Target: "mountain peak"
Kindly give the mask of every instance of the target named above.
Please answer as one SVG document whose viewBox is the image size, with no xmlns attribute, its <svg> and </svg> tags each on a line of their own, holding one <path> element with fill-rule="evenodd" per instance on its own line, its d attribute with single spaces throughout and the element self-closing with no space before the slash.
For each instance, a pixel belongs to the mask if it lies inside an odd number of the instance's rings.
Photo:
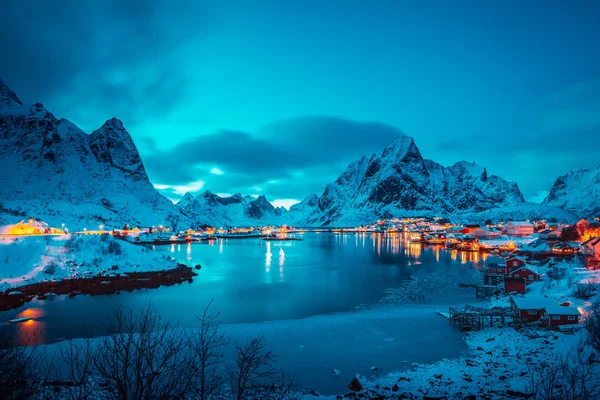
<svg viewBox="0 0 600 400">
<path fill-rule="evenodd" d="M 114 167 L 119 169 L 128 174 L 131 174 L 136 180 L 141 179 L 148 180 L 147 175 L 138 151 L 132 138 L 125 128 L 122 122 L 116 118 L 111 118 L 104 123 L 101 127 L 90 135 L 90 146 L 98 161 L 107 163 Z"/>
<path fill-rule="evenodd" d="M 405 135 L 402 135 L 397 137 L 385 148 L 383 152 L 382 157 L 387 157 L 391 155 L 403 155 L 409 150 L 411 146 L 414 146 L 414 142 L 413 138 Z"/>
<path fill-rule="evenodd" d="M 100 129 L 109 129 L 121 131 L 127 131 L 124 127 L 123 122 L 119 119 L 115 117 L 113 117 L 104 122 Z"/>
<path fill-rule="evenodd" d="M 177 206 L 181 207 L 185 207 L 197 201 L 196 199 L 191 193 L 187 192 L 177 203 Z"/>
<path fill-rule="evenodd" d="M 10 109 L 16 106 L 23 105 L 23 104 L 16 95 L 6 84 L 1 78 L 0 81 L 0 109 Z"/>
</svg>

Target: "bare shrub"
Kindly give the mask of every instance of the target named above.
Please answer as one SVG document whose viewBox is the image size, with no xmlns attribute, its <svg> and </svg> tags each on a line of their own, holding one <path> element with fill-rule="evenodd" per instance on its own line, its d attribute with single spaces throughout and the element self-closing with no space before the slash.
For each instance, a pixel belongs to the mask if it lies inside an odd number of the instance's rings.
<svg viewBox="0 0 600 400">
<path fill-rule="evenodd" d="M 600 302 L 596 302 L 590 311 L 590 313 L 585 321 L 585 326 L 589 333 L 589 339 L 590 343 L 596 350 L 600 351 Z"/>
<path fill-rule="evenodd" d="M 564 268 L 560 268 L 556 266 L 554 266 L 548 270 L 547 275 L 548 277 L 551 281 L 560 280 L 566 275 L 566 271 Z"/>
<path fill-rule="evenodd" d="M 34 393 L 33 377 L 34 365 L 33 361 L 36 348 L 19 346 L 15 345 L 15 335 L 0 331 L 0 398 L 8 400 L 17 399 L 30 399 Z"/>
<path fill-rule="evenodd" d="M 204 400 L 210 398 L 219 388 L 222 378 L 217 369 L 223 360 L 223 354 L 222 349 L 230 342 L 221 331 L 220 328 L 219 314 L 210 312 L 209 309 L 213 302 L 212 299 L 205 309 L 201 317 L 197 317 L 200 323 L 199 331 L 187 335 L 188 344 L 191 351 L 195 357 L 193 368 L 197 368 L 197 374 L 199 381 L 196 389 L 199 400 Z"/>
<path fill-rule="evenodd" d="M 595 284 L 591 282 L 586 282 L 588 283 L 577 283 L 573 292 L 573 296 L 574 296 L 580 299 L 587 299 L 594 295 L 596 291 L 596 286 Z"/>
<path fill-rule="evenodd" d="M 112 254 L 118 256 L 122 254 L 122 251 L 121 244 L 116 241 L 117 240 L 113 240 L 108 243 L 108 246 L 103 249 L 103 254 Z"/>
<path fill-rule="evenodd" d="M 229 382 L 232 392 L 233 399 L 238 400 L 243 400 L 253 397 L 265 399 L 285 399 L 289 394 L 293 386 L 293 382 L 280 370 L 275 367 L 276 361 L 276 356 L 273 351 L 267 349 L 264 337 L 257 337 L 248 340 L 243 343 L 234 343 L 233 363 L 227 369 Z"/>
<path fill-rule="evenodd" d="M 600 397 L 600 386 L 598 374 L 594 368 L 587 360 L 582 349 L 576 349 L 565 355 L 544 363 L 535 364 L 531 363 L 527 365 L 528 369 L 528 379 L 527 390 L 534 395 L 533 399 L 540 400 L 554 400 L 558 399 L 571 400 L 593 400 Z"/>
<path fill-rule="evenodd" d="M 191 368 L 193 360 L 186 348 L 186 337 L 179 329 L 171 327 L 169 323 L 163 323 L 157 313 L 148 306 L 137 318 L 130 309 L 126 312 L 119 308 L 115 311 L 114 323 L 106 329 L 108 335 L 100 338 L 94 357 L 94 372 L 107 394 L 107 399 L 133 400 L 184 398 L 196 385 L 195 369 Z"/>
<path fill-rule="evenodd" d="M 93 398 L 93 392 L 94 354 L 91 339 L 84 339 L 74 340 L 72 339 L 66 342 L 58 344 L 50 360 L 46 352 L 42 358 L 42 369 L 41 373 L 45 378 L 44 386 L 56 388 L 55 395 L 49 397 L 56 397 L 65 400 L 84 400 Z M 57 366 L 57 361 L 61 362 L 64 367 L 59 369 Z"/>
</svg>

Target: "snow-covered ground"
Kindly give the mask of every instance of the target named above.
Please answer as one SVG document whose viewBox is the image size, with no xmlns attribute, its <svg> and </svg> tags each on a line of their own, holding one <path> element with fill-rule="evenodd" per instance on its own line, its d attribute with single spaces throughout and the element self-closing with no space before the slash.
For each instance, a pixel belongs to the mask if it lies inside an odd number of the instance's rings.
<svg viewBox="0 0 600 400">
<path fill-rule="evenodd" d="M 174 260 L 163 254 L 156 253 L 151 249 L 135 245 L 116 239 L 110 235 L 66 235 L 54 236 L 0 237 L 0 291 L 45 281 L 91 276 L 99 274 L 108 276 L 119 273 L 161 270 L 173 268 L 177 265 Z"/>
</svg>

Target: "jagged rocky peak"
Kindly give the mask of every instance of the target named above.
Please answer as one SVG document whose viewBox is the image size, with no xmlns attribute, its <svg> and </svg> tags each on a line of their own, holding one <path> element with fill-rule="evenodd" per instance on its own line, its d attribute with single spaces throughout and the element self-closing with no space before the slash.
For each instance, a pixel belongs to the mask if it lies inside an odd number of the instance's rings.
<svg viewBox="0 0 600 400">
<path fill-rule="evenodd" d="M 177 203 L 177 206 L 184 207 L 185 207 L 197 201 L 196 199 L 191 193 L 187 192 Z"/>
<path fill-rule="evenodd" d="M 524 199 L 516 184 L 493 175 L 489 176 L 486 169 L 474 163 L 460 161 L 449 167 L 445 167 L 433 161 L 424 159 L 413 139 L 407 136 L 400 136 L 384 149 L 380 156 L 374 155 L 369 158 L 363 157 L 348 166 L 335 182 L 326 186 L 324 193 L 318 201 L 318 206 L 306 220 L 306 224 L 329 224 L 340 223 L 344 224 L 367 223 L 385 216 L 398 215 L 438 215 L 457 212 L 475 212 L 496 207 L 523 203 Z"/>
<path fill-rule="evenodd" d="M 270 210 L 275 209 L 273 205 L 268 201 L 265 195 L 261 195 L 252 202 L 257 205 L 259 207 L 264 210 Z"/>
<path fill-rule="evenodd" d="M 382 154 L 382 158 L 388 158 L 392 157 L 401 162 L 406 162 L 411 161 L 422 160 L 421 154 L 418 148 L 415 143 L 413 138 L 405 135 L 401 135 L 392 141 L 392 143 L 385 148 Z"/>
<path fill-rule="evenodd" d="M 488 179 L 487 170 L 485 167 L 480 177 L 480 179 L 482 182 L 486 182 Z"/>
<path fill-rule="evenodd" d="M 17 96 L 6 84 L 1 78 L 0 80 L 0 110 L 5 109 L 10 109 L 16 106 L 22 106 L 23 104 Z"/>
<path fill-rule="evenodd" d="M 207 189 L 201 195 L 202 197 L 206 199 L 207 203 L 211 205 L 221 204 L 221 202 L 222 198 L 214 193 Z"/>
<path fill-rule="evenodd" d="M 237 193 L 233 195 L 228 197 L 220 198 L 220 200 L 221 204 L 226 205 L 224 206 L 235 204 L 239 204 L 243 202 L 244 202 L 244 197 L 239 193 Z"/>
<path fill-rule="evenodd" d="M 145 169 L 138 151 L 133 140 L 121 121 L 116 118 L 111 118 L 104 123 L 101 127 L 90 135 L 90 147 L 97 160 L 102 163 L 106 163 L 130 175 L 136 180 L 148 180 Z"/>
</svg>

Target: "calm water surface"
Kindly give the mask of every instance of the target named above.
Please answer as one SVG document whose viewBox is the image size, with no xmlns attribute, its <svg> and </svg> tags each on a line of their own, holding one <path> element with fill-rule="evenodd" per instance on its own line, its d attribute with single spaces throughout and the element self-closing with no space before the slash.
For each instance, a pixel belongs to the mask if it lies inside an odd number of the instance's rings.
<svg viewBox="0 0 600 400">
<path fill-rule="evenodd" d="M 199 264 L 203 267 L 192 283 L 109 296 L 56 297 L 43 301 L 35 301 L 20 309 L 7 313 L 3 319 L 26 315 L 40 316 L 37 321 L 21 327 L 23 342 L 33 332 L 39 342 L 51 343 L 64 338 L 83 336 L 83 329 L 87 334 L 99 335 L 118 304 L 138 308 L 151 304 L 163 317 L 186 327 L 198 326 L 196 318 L 210 301 L 214 300 L 213 309 L 220 313 L 229 335 L 235 340 L 254 334 L 264 334 L 281 356 L 282 365 L 296 374 L 302 388 L 317 388 L 323 392 L 333 392 L 345 389 L 353 374 L 373 375 L 369 367 L 377 364 L 380 374 L 406 368 L 413 362 L 433 362 L 445 357 L 457 357 L 465 348 L 460 333 L 449 327 L 447 322 L 425 305 L 387 308 L 377 307 L 369 311 L 353 312 L 359 308 L 375 304 L 386 295 L 386 289 L 397 288 L 410 280 L 412 276 L 435 277 L 448 288 L 455 288 L 464 274 L 473 271 L 474 261 L 435 247 L 422 248 L 418 245 L 406 245 L 401 235 L 306 233 L 303 241 L 267 242 L 256 239 L 220 240 L 215 243 L 157 247 L 156 251 L 168 253 L 179 261 L 192 266 Z M 457 302 L 473 300 L 473 293 L 457 292 L 454 298 Z M 338 368 L 348 376 L 331 377 L 331 368 Z M 443 301 L 434 293 L 428 293 L 428 302 Z M 441 346 L 427 346 L 436 340 Z"/>
</svg>

